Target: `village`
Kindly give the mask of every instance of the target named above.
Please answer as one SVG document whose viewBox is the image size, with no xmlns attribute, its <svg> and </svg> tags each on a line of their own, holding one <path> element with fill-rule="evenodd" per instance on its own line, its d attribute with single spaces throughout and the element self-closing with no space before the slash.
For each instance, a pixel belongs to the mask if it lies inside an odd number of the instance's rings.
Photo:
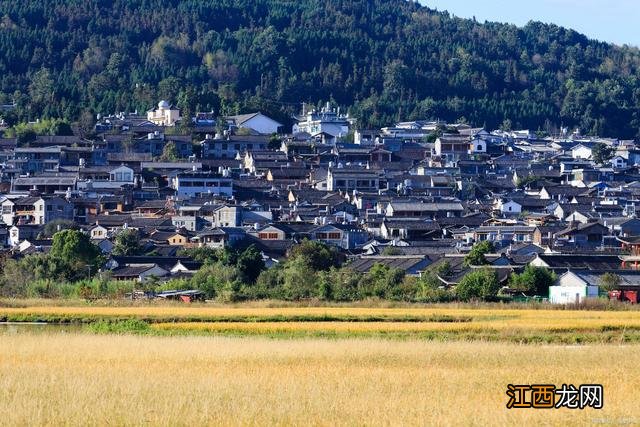
<svg viewBox="0 0 640 427">
<path fill-rule="evenodd" d="M 582 136 L 579 130 L 563 129 L 560 135 L 546 136 L 527 130 L 492 130 L 436 121 L 404 121 L 379 129 L 360 129 L 354 119 L 328 103 L 321 108 L 305 107 L 289 132 L 277 121 L 260 112 L 218 118 L 207 112 L 186 118 L 165 99 L 145 115 L 124 113 L 97 117 L 94 136 L 37 136 L 27 142 L 12 138 L 0 139 L 2 209 L 0 238 L 9 257 L 19 258 L 51 250 L 51 239 L 42 232 L 47 225 L 75 223 L 109 259 L 105 265 L 114 280 L 166 280 L 195 274 L 203 264 L 181 254 L 184 248 L 225 248 L 246 240 L 259 249 L 267 269 L 283 261 L 293 246 L 305 240 L 322 242 L 338 249 L 346 264 L 362 274 L 379 265 L 401 269 L 406 275 L 419 277 L 428 267 L 446 264 L 446 274 L 437 275 L 442 287 L 455 287 L 465 275 L 477 268 L 464 260 L 479 242 L 490 242 L 490 253 L 484 253 L 483 268 L 494 269 L 505 293 L 509 293 L 508 278 L 529 266 L 544 267 L 554 272 L 558 281 L 541 297 L 553 303 L 575 303 L 602 295 L 603 274 L 615 275 L 614 286 L 607 289 L 609 297 L 635 302 L 640 284 L 640 219 L 636 219 L 636 205 L 640 204 L 640 148 L 633 141 Z M 124 230 L 134 230 L 144 251 L 135 255 L 112 255 L 115 238 Z M 162 297 L 193 295 L 169 292 Z"/>
</svg>

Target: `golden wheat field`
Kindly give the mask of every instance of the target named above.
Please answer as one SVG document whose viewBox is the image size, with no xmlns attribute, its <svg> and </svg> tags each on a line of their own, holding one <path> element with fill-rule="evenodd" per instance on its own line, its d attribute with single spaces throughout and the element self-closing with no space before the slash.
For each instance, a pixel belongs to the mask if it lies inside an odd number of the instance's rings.
<svg viewBox="0 0 640 427">
<path fill-rule="evenodd" d="M 634 407 L 640 373 L 634 367 L 640 363 L 640 346 L 537 346 L 495 343 L 445 343 L 367 339 L 326 340 L 322 339 L 274 340 L 257 337 L 172 337 L 72 334 L 0 334 L 0 425 L 226 425 L 522 425 L 539 424 L 566 425 L 640 423 Z M 604 406 L 602 410 L 506 409 L 506 386 L 510 383 L 537 383 L 564 384 L 602 383 L 604 387 Z"/>
<path fill-rule="evenodd" d="M 489 308 L 458 308 L 446 306 L 423 308 L 386 308 L 352 307 L 223 307 L 161 305 L 159 306 L 130 306 L 112 307 L 90 306 L 52 306 L 0 307 L 0 316 L 56 316 L 80 319 L 103 318 L 113 317 L 120 318 L 130 317 L 154 320 L 170 319 L 176 321 L 194 319 L 200 321 L 209 319 L 216 320 L 266 320 L 277 317 L 283 320 L 294 320 L 298 318 L 323 320 L 329 316 L 332 321 L 374 318 L 378 320 L 403 320 L 408 319 L 430 321 L 435 318 L 449 318 L 454 321 L 459 320 L 468 321 L 500 327 L 499 325 L 567 328 L 612 325 L 640 326 L 640 310 L 616 311 L 576 310 L 499 309 Z"/>
</svg>

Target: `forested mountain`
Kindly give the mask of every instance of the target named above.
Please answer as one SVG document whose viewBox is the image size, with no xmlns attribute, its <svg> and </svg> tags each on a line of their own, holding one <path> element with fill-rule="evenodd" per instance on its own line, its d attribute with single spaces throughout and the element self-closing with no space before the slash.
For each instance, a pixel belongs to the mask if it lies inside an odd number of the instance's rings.
<svg viewBox="0 0 640 427">
<path fill-rule="evenodd" d="M 62 117 L 73 121 L 82 115 L 147 109 L 163 97 L 188 110 L 215 111 L 218 115 L 259 109 L 284 121 L 300 109 L 300 102 L 318 103 L 330 99 L 350 110 L 363 127 L 387 125 L 399 119 L 438 118 L 454 121 L 463 118 L 477 126 L 497 127 L 508 117 L 516 127 L 541 129 L 562 125 L 580 127 L 583 132 L 605 136 L 636 137 L 640 128 L 640 51 L 591 40 L 580 34 L 557 26 L 531 23 L 523 27 L 461 19 L 403 0 L 24 0 L 0 2 L 0 90 L 3 103 L 17 102 L 18 108 L 4 118 L 12 122 L 43 117 Z"/>
</svg>

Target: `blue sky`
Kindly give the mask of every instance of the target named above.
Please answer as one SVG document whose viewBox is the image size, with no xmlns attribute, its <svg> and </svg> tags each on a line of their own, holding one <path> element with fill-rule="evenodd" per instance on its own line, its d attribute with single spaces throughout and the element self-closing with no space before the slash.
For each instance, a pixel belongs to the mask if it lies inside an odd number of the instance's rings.
<svg viewBox="0 0 640 427">
<path fill-rule="evenodd" d="M 573 29 L 595 39 L 621 44 L 640 46 L 640 32 L 637 28 L 640 23 L 640 0 L 420 0 L 420 3 L 433 9 L 446 10 L 459 17 L 468 18 L 475 16 L 479 22 L 489 21 L 506 22 L 521 26 L 532 20 L 555 24 Z"/>
</svg>

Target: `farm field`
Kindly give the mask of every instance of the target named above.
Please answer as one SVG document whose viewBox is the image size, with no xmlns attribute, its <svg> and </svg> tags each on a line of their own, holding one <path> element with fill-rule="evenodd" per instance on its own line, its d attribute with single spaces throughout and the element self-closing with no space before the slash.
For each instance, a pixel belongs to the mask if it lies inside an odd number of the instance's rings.
<svg viewBox="0 0 640 427">
<path fill-rule="evenodd" d="M 317 338 L 276 340 L 259 337 L 99 335 L 81 333 L 61 333 L 39 334 L 0 334 L 0 419 L 3 425 L 297 425 L 522 425 L 538 424 L 565 425 L 639 423 L 630 410 L 640 377 L 638 370 L 627 368 L 640 364 L 639 347 L 632 345 L 521 345 L 505 343 L 432 342 L 421 340 L 350 339 L 332 340 Z M 603 410 L 535 409 L 506 409 L 506 386 L 510 383 L 576 384 L 597 383 L 604 385 L 604 406 Z"/>
<path fill-rule="evenodd" d="M 0 320 L 7 322 L 37 322 L 83 324 L 101 323 L 99 328 L 88 328 L 100 332 L 128 332 L 117 325 L 133 319 L 139 322 L 129 332 L 163 335 L 262 335 L 275 338 L 310 337 L 380 337 L 408 339 L 505 341 L 523 343 L 612 343 L 619 344 L 640 342 L 640 310 L 611 311 L 456 307 L 452 306 L 389 308 L 363 307 L 278 307 L 153 305 L 155 306 L 36 306 L 0 308 Z"/>
</svg>

